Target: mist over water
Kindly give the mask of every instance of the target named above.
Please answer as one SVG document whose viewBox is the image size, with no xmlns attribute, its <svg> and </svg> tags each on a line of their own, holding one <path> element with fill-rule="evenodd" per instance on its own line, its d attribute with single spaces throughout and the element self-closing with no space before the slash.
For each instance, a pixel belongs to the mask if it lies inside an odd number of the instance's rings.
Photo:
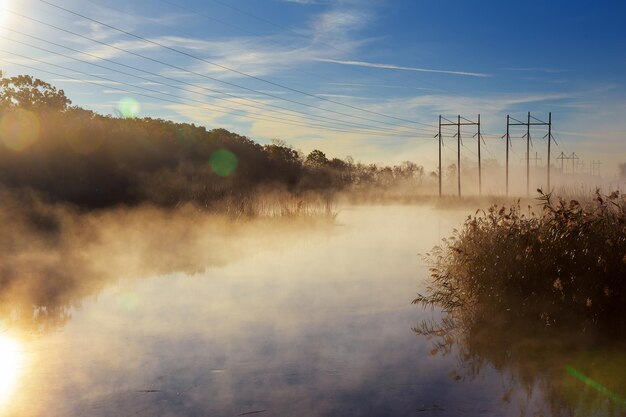
<svg viewBox="0 0 626 417">
<path fill-rule="evenodd" d="M 543 4 L 489 8 L 460 3 L 302 0 L 184 2 L 0 1 L 0 62 L 0 417 L 260 416 L 315 417 L 443 416 L 626 417 L 626 165 L 621 138 L 626 107 L 623 85 L 623 10 L 616 5 Z M 533 36 L 510 29 L 511 15 L 528 11 Z"/>
<path fill-rule="evenodd" d="M 586 195 L 598 188 L 605 193 L 623 189 L 624 185 L 623 179 L 606 175 L 602 176 L 580 171 L 573 172 L 572 166 L 564 166 L 562 171 L 560 164 L 551 163 L 550 182 L 550 188 L 548 188 L 547 177 L 547 168 L 545 164 L 535 165 L 532 159 L 528 172 L 524 161 L 512 160 L 509 167 L 509 195 L 515 197 L 536 196 L 536 190 L 553 191 L 558 195 L 569 196 Z M 483 160 L 481 178 L 482 186 L 479 190 L 479 178 L 477 160 L 463 159 L 461 163 L 461 192 L 463 196 L 477 196 L 480 192 L 484 196 L 502 196 L 506 194 L 506 165 L 493 159 Z M 457 173 L 456 164 L 443 166 L 443 195 L 457 195 L 458 191 Z M 437 190 L 433 187 L 430 192 L 434 194 Z"/>
<path fill-rule="evenodd" d="M 467 415 L 519 415 L 521 409 L 544 410 L 541 387 L 529 395 L 513 384 L 503 402 L 507 376 L 486 365 L 479 378 L 460 377 L 458 360 L 452 355 L 433 355 L 433 341 L 416 335 L 412 329 L 419 321 L 439 318 L 439 313 L 410 305 L 415 292 L 424 290 L 428 272 L 420 256 L 463 221 L 465 211 L 387 205 L 341 207 L 335 224 L 280 220 L 239 223 L 213 217 L 145 209 L 138 213 L 126 211 L 89 216 L 79 225 L 65 226 L 66 233 L 44 272 L 50 284 L 42 286 L 43 279 L 12 294 L 25 302 L 3 310 L 2 334 L 19 344 L 20 370 L 15 375 L 8 401 L 0 416 L 135 415 L 181 415 L 188 416 L 257 414 L 318 416 L 343 415 L 435 415 L 442 412 Z M 90 232 L 81 239 L 86 224 Z"/>
</svg>

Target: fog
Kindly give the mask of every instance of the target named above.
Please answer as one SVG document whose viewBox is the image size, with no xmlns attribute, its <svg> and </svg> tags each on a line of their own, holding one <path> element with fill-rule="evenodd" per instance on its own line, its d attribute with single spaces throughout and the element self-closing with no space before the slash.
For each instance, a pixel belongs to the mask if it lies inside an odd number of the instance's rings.
<svg viewBox="0 0 626 417">
<path fill-rule="evenodd" d="M 509 195 L 513 197 L 527 197 L 527 183 L 530 197 L 537 196 L 536 190 L 553 191 L 561 195 L 571 197 L 579 197 L 591 193 L 597 188 L 606 193 L 617 190 L 623 190 L 626 186 L 625 177 L 610 175 L 592 175 L 587 172 L 578 171 L 573 174 L 571 163 L 562 170 L 560 165 L 552 165 L 550 186 L 548 190 L 547 177 L 547 166 L 543 165 L 535 166 L 531 158 L 531 164 L 528 173 L 528 182 L 525 163 L 511 162 L 509 169 Z M 482 162 L 482 196 L 502 196 L 506 194 L 506 169 L 504 164 L 492 159 L 487 159 Z M 479 195 L 479 176 L 476 161 L 462 160 L 461 165 L 461 193 L 465 196 L 474 196 Z M 443 193 L 449 195 L 458 195 L 458 186 L 456 165 L 450 165 L 444 169 Z M 427 191 L 434 194 L 437 190 L 432 187 Z"/>
<path fill-rule="evenodd" d="M 120 281 L 142 278 L 176 272 L 192 275 L 263 250 L 273 250 L 295 236 L 330 227 L 332 218 L 310 204 L 299 212 L 288 207 L 291 201 L 283 202 L 276 208 L 265 202 L 260 202 L 269 216 L 255 218 L 237 217 L 225 210 L 222 215 L 212 214 L 193 205 L 184 205 L 174 208 L 161 208 L 150 206 L 120 207 L 106 210 L 83 212 L 69 206 L 44 202 L 33 192 L 0 190 L 2 233 L 0 237 L 0 249 L 3 259 L 0 271 L 0 313 L 4 316 L 19 317 L 22 326 L 29 322 L 34 328 L 59 325 L 65 322 L 68 309 L 79 304 L 83 298 Z M 274 216 L 272 211 L 282 211 L 294 216 Z"/>
<path fill-rule="evenodd" d="M 385 167 L 328 155 L 316 148 L 306 155 L 278 138 L 264 145 L 234 132 L 153 118 L 138 118 L 132 109 L 120 108 L 120 117 L 105 116 L 73 105 L 64 91 L 29 75 L 2 79 L 0 145 L 0 417 L 60 416 L 234 416 L 238 415 L 331 416 L 497 415 L 501 416 L 624 415 L 626 401 L 618 392 L 623 383 L 614 373 L 626 365 L 623 346 L 590 343 L 585 334 L 549 340 L 506 318 L 518 312 L 489 312 L 484 323 L 435 308 L 425 310 L 410 302 L 427 288 L 431 275 L 422 255 L 461 226 L 465 218 L 492 203 L 534 205 L 537 188 L 566 197 L 590 196 L 595 187 L 607 192 L 624 188 L 624 172 L 614 179 L 591 173 L 553 161 L 551 183 L 548 187 L 546 168 L 537 163 L 527 168 L 513 156 L 507 184 L 504 165 L 494 159 L 483 159 L 481 178 L 474 160 L 462 159 L 460 174 L 449 160 L 440 172 L 411 161 Z M 440 183 L 446 198 L 438 198 Z M 495 287 L 485 286 L 490 298 Z M 522 250 L 533 250 L 524 240 Z"/>
<path fill-rule="evenodd" d="M 421 255 L 462 223 L 468 211 L 409 205 L 368 205 L 336 207 L 336 218 L 275 218 L 239 220 L 202 213 L 189 206 L 170 210 L 140 207 L 82 214 L 61 206 L 41 207 L 33 201 L 29 211 L 5 211 L 4 217 L 13 219 L 2 245 L 10 266 L 3 269 L 4 303 L 1 336 L 20 342 L 21 366 L 0 416 L 128 415 L 187 416 L 260 414 L 317 416 L 336 415 L 432 415 L 443 411 L 466 415 L 519 415 L 522 408 L 548 414 L 540 386 L 529 396 L 522 385 L 508 384 L 508 375 L 487 366 L 480 378 L 460 378 L 458 360 L 452 356 L 433 356 L 433 342 L 411 330 L 423 319 L 436 319 L 440 313 L 410 305 L 416 293 L 425 289 L 429 273 Z"/>
</svg>

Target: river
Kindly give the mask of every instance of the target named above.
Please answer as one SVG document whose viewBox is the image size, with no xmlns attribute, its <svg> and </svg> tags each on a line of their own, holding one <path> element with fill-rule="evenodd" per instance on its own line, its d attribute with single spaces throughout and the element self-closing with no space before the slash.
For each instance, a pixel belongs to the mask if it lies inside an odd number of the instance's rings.
<svg viewBox="0 0 626 417">
<path fill-rule="evenodd" d="M 247 246 L 246 255 L 192 272 L 176 272 L 108 282 L 96 291 L 70 303 L 53 327 L 16 331 L 16 320 L 6 316 L 0 336 L 0 370 L 0 404 L 3 416 L 290 416 L 488 416 L 549 415 L 549 408 L 540 386 L 522 387 L 512 383 L 510 374 L 487 364 L 474 377 L 468 377 L 454 352 L 442 356 L 433 350 L 433 342 L 411 330 L 422 320 L 439 317 L 439 312 L 410 305 L 417 292 L 425 289 L 429 271 L 421 255 L 461 224 L 467 212 L 419 206 L 382 206 L 342 206 L 333 225 L 294 233 L 273 232 L 270 243 L 262 236 L 228 236 L 230 249 Z"/>
</svg>

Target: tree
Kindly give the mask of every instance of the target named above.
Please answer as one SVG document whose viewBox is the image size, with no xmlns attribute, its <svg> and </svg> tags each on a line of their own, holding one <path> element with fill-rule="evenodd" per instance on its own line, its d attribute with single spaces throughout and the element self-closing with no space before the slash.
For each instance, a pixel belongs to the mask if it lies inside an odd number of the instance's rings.
<svg viewBox="0 0 626 417">
<path fill-rule="evenodd" d="M 266 145 L 265 144 L 263 148 L 269 159 L 278 163 L 283 163 L 283 164 L 299 166 L 300 164 L 300 159 L 298 153 L 293 148 L 288 145 L 283 140 L 272 140 L 272 144 Z"/>
<path fill-rule="evenodd" d="M 263 149 L 269 160 L 271 170 L 271 174 L 275 180 L 283 180 L 290 186 L 295 186 L 300 178 L 302 171 L 301 159 L 297 152 L 283 141 L 277 140 L 272 140 L 272 144 L 263 146 Z"/>
<path fill-rule="evenodd" d="M 322 151 L 315 149 L 308 155 L 306 159 L 306 163 L 309 165 L 320 167 L 327 166 L 329 162 L 329 161 L 326 156 Z"/>
<path fill-rule="evenodd" d="M 28 75 L 20 75 L 13 77 L 0 79 L 0 109 L 6 109 L 19 108 L 27 110 L 46 110 L 66 111 L 71 105 L 71 100 L 65 96 L 64 90 L 60 90 L 48 83 Z"/>
<path fill-rule="evenodd" d="M 333 159 L 328 162 L 328 163 L 330 167 L 340 171 L 347 169 L 348 165 L 347 163 L 342 160 L 338 158 L 333 158 Z"/>
<path fill-rule="evenodd" d="M 400 166 L 394 166 L 394 174 L 396 179 L 413 180 L 417 180 L 421 181 L 424 174 L 424 168 L 411 161 L 404 161 Z"/>
</svg>

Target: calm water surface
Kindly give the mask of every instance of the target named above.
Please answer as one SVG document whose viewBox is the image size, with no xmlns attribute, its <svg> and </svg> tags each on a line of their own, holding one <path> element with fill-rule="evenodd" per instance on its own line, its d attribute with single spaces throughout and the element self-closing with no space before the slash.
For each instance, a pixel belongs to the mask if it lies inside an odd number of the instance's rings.
<svg viewBox="0 0 626 417">
<path fill-rule="evenodd" d="M 462 222 L 465 213 L 453 211 L 437 212 L 429 207 L 343 207 L 335 225 L 326 229 L 272 237 L 274 243 L 257 248 L 248 255 L 221 266 L 208 266 L 203 272 L 192 274 L 179 273 L 115 281 L 95 294 L 76 300 L 60 323 L 46 331 L 18 331 L 10 316 L 5 318 L 0 339 L 1 367 L 5 370 L 0 378 L 0 404 L 3 416 L 312 416 L 549 415 L 540 387 L 516 387 L 507 372 L 498 372 L 487 364 L 475 378 L 460 376 L 458 355 L 433 355 L 433 342 L 411 331 L 419 321 L 439 314 L 410 304 L 417 291 L 424 289 L 428 271 L 418 253 L 427 251 Z M 254 245 L 258 237 L 239 236 L 242 245 Z"/>
</svg>

